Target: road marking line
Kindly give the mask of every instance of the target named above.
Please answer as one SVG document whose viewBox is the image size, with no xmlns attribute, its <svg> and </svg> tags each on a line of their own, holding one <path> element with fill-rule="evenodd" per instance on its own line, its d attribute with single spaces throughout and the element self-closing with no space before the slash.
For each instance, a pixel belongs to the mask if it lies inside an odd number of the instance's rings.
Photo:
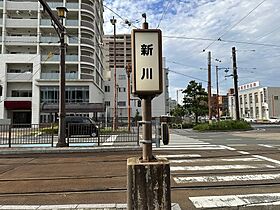
<svg viewBox="0 0 280 210">
<path fill-rule="evenodd" d="M 189 197 L 189 198 L 193 203 L 196 208 L 208 208 L 227 207 L 250 206 L 267 205 L 265 206 L 274 205 L 279 205 L 280 199 L 280 193 L 269 193 L 265 194 L 255 194 L 237 195 L 215 196 L 207 196 Z"/>
<path fill-rule="evenodd" d="M 217 146 L 215 145 L 198 145 L 191 144 L 187 145 L 180 145 L 180 147 L 185 148 L 189 148 L 193 147 L 197 148 L 202 147 L 203 148 L 204 147 L 208 147 Z M 178 145 L 167 145 L 166 146 L 162 146 L 163 148 L 166 147 L 170 147 L 168 148 L 174 147 L 178 147 Z"/>
<path fill-rule="evenodd" d="M 113 145 L 115 140 L 117 139 L 118 135 L 112 135 L 103 143 L 101 144 L 105 146 Z"/>
<path fill-rule="evenodd" d="M 224 150 L 224 148 L 218 147 L 192 147 L 188 148 L 180 147 L 165 147 L 161 146 L 160 148 L 152 148 L 155 150 Z"/>
<path fill-rule="evenodd" d="M 255 174 L 251 175 L 242 175 L 222 176 L 200 176 L 194 177 L 196 176 L 188 177 L 173 177 L 176 183 L 180 184 L 185 183 L 204 182 L 223 182 L 242 181 L 258 181 L 269 180 L 280 179 L 280 174 Z"/>
<path fill-rule="evenodd" d="M 250 162 L 255 161 L 264 161 L 258 158 L 227 158 L 229 159 L 225 158 L 221 158 L 221 159 L 191 159 L 174 160 L 169 160 L 170 163 L 186 163 L 203 162 L 217 162 L 221 161 L 226 162 L 235 162 L 235 161 L 237 162 L 242 161 L 246 162 L 246 161 Z"/>
<path fill-rule="evenodd" d="M 232 147 L 237 146 L 248 146 L 248 144 L 227 144 L 227 146 L 231 147 L 234 146 Z"/>
<path fill-rule="evenodd" d="M 213 170 L 225 170 L 242 169 L 247 169 L 264 168 L 275 168 L 275 166 L 262 164 L 257 164 L 255 165 L 221 165 L 203 166 L 171 166 L 170 169 L 172 171 L 196 171 Z"/>
<path fill-rule="evenodd" d="M 161 158 L 182 158 L 189 157 L 194 158 L 192 157 L 198 158 L 202 156 L 198 154 L 181 154 L 179 155 L 156 155 L 156 157 Z"/>
<path fill-rule="evenodd" d="M 231 151 L 235 151 L 237 149 L 234 148 L 222 145 L 218 145 L 221 147 L 225 149 L 227 149 Z"/>
<path fill-rule="evenodd" d="M 251 154 L 249 152 L 243 151 L 237 151 L 238 153 L 246 155 Z"/>
<path fill-rule="evenodd" d="M 273 148 L 275 146 L 263 144 L 257 144 L 260 146 L 268 148 Z"/>
<path fill-rule="evenodd" d="M 279 165 L 280 165 L 280 161 L 278 160 L 273 159 L 269 158 L 259 155 L 252 155 L 252 156 L 260 159 L 265 160 L 269 162 L 275 163 Z"/>
</svg>

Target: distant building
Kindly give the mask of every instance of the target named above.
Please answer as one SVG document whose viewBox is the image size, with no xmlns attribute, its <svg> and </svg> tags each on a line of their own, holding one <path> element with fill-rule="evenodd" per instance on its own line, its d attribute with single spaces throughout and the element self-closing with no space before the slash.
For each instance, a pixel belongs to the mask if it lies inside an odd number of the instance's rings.
<svg viewBox="0 0 280 210">
<path fill-rule="evenodd" d="M 131 34 L 117 34 L 116 37 L 116 67 L 117 89 L 117 111 L 119 119 L 127 119 L 127 76 L 125 68 L 127 64 L 131 64 L 132 60 L 131 56 L 132 52 L 131 45 Z M 105 99 L 104 99 L 107 112 L 104 117 L 110 118 L 113 116 L 114 100 L 114 35 L 105 35 L 103 39 L 104 43 L 105 69 L 104 74 Z M 169 94 L 168 89 L 169 85 L 168 76 L 168 70 L 165 66 L 165 59 L 163 59 L 163 93 L 157 97 L 152 100 L 152 117 L 163 115 L 169 113 Z M 131 95 L 131 117 L 134 117 L 137 111 L 138 111 L 141 116 L 141 102 L 139 98 L 135 97 Z M 132 88 L 132 78 L 131 80 L 131 90 Z"/>
<path fill-rule="evenodd" d="M 177 105 L 177 100 L 169 98 L 169 107 L 170 111 L 176 107 Z"/>
<path fill-rule="evenodd" d="M 259 81 L 239 86 L 239 102 L 240 118 L 251 118 L 261 120 L 266 120 L 272 117 L 280 118 L 280 87 L 261 87 Z M 234 92 L 232 89 L 229 93 L 229 112 L 231 117 L 236 118 L 235 107 L 235 103 Z"/>
<path fill-rule="evenodd" d="M 218 117 L 218 107 L 219 109 L 219 114 L 220 118 L 222 116 L 229 116 L 228 105 L 228 96 L 226 95 L 219 95 L 217 100 L 217 95 L 215 94 L 214 93 L 211 99 L 212 107 L 213 111 L 212 115 L 216 117 Z"/>
</svg>

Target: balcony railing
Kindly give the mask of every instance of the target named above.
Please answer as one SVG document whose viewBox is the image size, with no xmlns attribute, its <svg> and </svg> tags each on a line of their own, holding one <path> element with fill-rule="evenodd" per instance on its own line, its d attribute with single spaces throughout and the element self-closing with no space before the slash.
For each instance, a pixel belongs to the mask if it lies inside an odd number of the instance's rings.
<svg viewBox="0 0 280 210">
<path fill-rule="evenodd" d="M 59 80 L 57 79 L 59 79 L 59 73 L 41 73 L 41 79 Z M 66 79 L 78 79 L 78 73 L 66 73 L 65 76 Z"/>
<path fill-rule="evenodd" d="M 79 23 L 78 20 L 66 19 L 66 26 L 78 26 Z"/>
<path fill-rule="evenodd" d="M 7 73 L 7 80 L 10 81 L 32 81 L 33 75 L 33 74 L 29 72 L 24 72 L 26 73 Z"/>
<path fill-rule="evenodd" d="M 66 8 L 69 9 L 79 9 L 79 4 L 77 3 L 66 3 Z"/>
<path fill-rule="evenodd" d="M 46 55 L 42 55 L 41 57 L 41 61 L 45 62 L 49 61 L 47 62 L 56 62 L 60 61 L 60 55 L 56 55 L 50 56 Z M 74 62 L 78 61 L 78 55 L 66 55 L 65 58 L 66 62 L 69 61 L 67 62 L 72 62 L 70 61 Z"/>
</svg>

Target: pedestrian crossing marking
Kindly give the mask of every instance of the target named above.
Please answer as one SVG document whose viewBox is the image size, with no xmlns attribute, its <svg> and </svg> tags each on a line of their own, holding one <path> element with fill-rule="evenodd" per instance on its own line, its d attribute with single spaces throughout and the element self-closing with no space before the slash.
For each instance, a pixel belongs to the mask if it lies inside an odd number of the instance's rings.
<svg viewBox="0 0 280 210">
<path fill-rule="evenodd" d="M 198 158 L 202 156 L 198 154 L 179 154 L 177 155 L 156 155 L 157 158 L 183 158 L 187 157 L 194 158 Z"/>
<path fill-rule="evenodd" d="M 221 161 L 226 162 L 238 162 L 236 161 L 244 162 L 242 161 L 246 162 L 249 161 L 247 162 L 258 161 L 263 161 L 263 160 L 256 158 L 222 158 L 220 159 L 190 159 L 174 160 L 169 160 L 170 163 L 187 163 L 204 162 L 215 162 L 213 161 L 217 162 Z"/>
<path fill-rule="evenodd" d="M 214 196 L 207 196 L 189 197 L 189 198 L 192 202 L 196 208 L 213 208 L 232 207 L 236 207 L 241 206 L 243 207 L 248 206 L 260 206 L 262 205 L 267 206 L 276 205 L 280 205 L 280 193 L 267 193 L 265 194 L 254 194 L 236 195 Z"/>
<path fill-rule="evenodd" d="M 170 169 L 172 171 L 200 171 L 221 170 L 225 170 L 242 169 L 248 169 L 265 168 L 275 168 L 275 166 L 263 164 L 256 164 L 254 165 L 223 165 L 199 166 L 171 166 Z"/>
<path fill-rule="evenodd" d="M 174 177 L 175 182 L 179 184 L 188 183 L 199 183 L 203 182 L 207 183 L 224 182 L 243 181 L 241 182 L 250 181 L 260 181 L 269 180 L 280 179 L 280 174 L 253 174 L 249 175 L 242 175 L 222 176 L 193 176 L 183 177 L 177 176 L 179 177 Z"/>
</svg>

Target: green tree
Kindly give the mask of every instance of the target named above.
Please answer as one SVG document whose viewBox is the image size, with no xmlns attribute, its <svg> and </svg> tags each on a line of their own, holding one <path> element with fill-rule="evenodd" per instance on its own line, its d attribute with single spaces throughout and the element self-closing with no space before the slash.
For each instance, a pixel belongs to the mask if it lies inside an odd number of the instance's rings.
<svg viewBox="0 0 280 210">
<path fill-rule="evenodd" d="M 184 93 L 183 103 L 183 107 L 190 113 L 194 115 L 196 124 L 198 121 L 198 117 L 200 116 L 204 116 L 208 113 L 208 109 L 207 100 L 208 100 L 207 93 L 203 87 L 202 89 L 202 85 L 192 80 L 192 82 L 191 80 L 186 88 L 182 93 Z"/>
<path fill-rule="evenodd" d="M 170 111 L 170 115 L 173 116 L 176 123 L 180 123 L 182 122 L 182 118 L 186 115 L 186 111 L 183 106 L 182 107 L 179 103 L 175 108 Z"/>
</svg>

